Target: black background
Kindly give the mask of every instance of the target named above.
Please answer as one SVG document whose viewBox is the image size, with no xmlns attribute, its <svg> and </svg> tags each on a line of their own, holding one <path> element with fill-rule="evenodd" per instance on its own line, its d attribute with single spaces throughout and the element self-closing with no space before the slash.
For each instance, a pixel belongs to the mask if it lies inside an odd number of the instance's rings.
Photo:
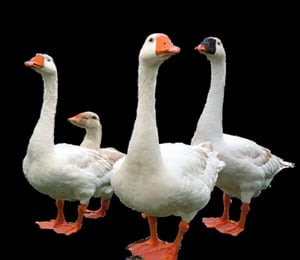
<svg viewBox="0 0 300 260">
<path fill-rule="evenodd" d="M 53 256 L 59 259 L 83 255 L 97 259 L 121 260 L 130 254 L 125 248 L 130 243 L 148 236 L 148 224 L 138 213 L 124 207 L 114 195 L 107 216 L 98 220 L 85 219 L 81 231 L 68 237 L 48 230 L 40 230 L 34 221 L 54 218 L 56 214 L 54 200 L 35 191 L 25 180 L 22 170 L 22 161 L 33 129 L 38 119 L 42 102 L 42 81 L 40 75 L 23 65 L 38 52 L 50 54 L 56 62 L 59 78 L 59 95 L 56 118 L 55 141 L 79 144 L 83 137 L 84 131 L 69 124 L 66 118 L 87 109 L 99 113 L 103 127 L 102 147 L 112 146 L 126 153 L 135 117 L 137 101 L 137 77 L 138 53 L 146 37 L 152 32 L 162 32 L 168 34 L 173 42 L 181 48 L 181 53 L 173 57 L 162 65 L 159 72 L 156 96 L 157 123 L 161 142 L 179 141 L 189 143 L 205 102 L 210 80 L 210 63 L 193 49 L 205 36 L 218 36 L 223 42 L 227 55 L 227 74 L 223 118 L 224 132 L 249 138 L 270 149 L 275 154 L 289 161 L 296 162 L 296 146 L 298 142 L 298 85 L 296 68 L 297 42 L 294 36 L 296 19 L 291 8 L 287 10 L 280 8 L 274 11 L 238 6 L 227 15 L 220 6 L 209 5 L 205 7 L 186 9 L 179 5 L 177 11 L 162 10 L 159 4 L 152 9 L 143 8 L 127 13 L 125 3 L 111 7 L 74 5 L 65 8 L 54 6 L 36 6 L 29 10 L 19 6 L 17 13 L 12 7 L 4 23 L 4 67 L 2 71 L 4 79 L 2 101 L 2 124 L 4 128 L 6 149 L 3 175 L 7 176 L 9 181 L 2 185 L 5 191 L 4 225 L 6 248 L 11 257 L 20 255 L 36 259 Z M 271 189 L 263 191 L 260 197 L 253 199 L 244 232 L 237 237 L 232 237 L 207 228 L 201 222 L 201 217 L 221 215 L 222 209 L 222 193 L 217 189 L 213 192 L 211 201 L 191 222 L 190 229 L 184 238 L 178 260 L 203 259 L 204 255 L 211 258 L 240 259 L 245 256 L 272 257 L 282 253 L 288 259 L 299 254 L 293 238 L 300 232 L 296 212 L 299 204 L 297 168 L 282 171 L 273 180 Z M 177 217 L 159 218 L 159 233 L 162 239 L 172 241 L 175 237 L 179 221 Z M 68 220 L 76 220 L 77 202 L 66 202 L 65 211 Z M 233 200 L 231 216 L 238 220 L 240 201 Z M 99 199 L 92 199 L 90 207 L 98 207 Z"/>
</svg>

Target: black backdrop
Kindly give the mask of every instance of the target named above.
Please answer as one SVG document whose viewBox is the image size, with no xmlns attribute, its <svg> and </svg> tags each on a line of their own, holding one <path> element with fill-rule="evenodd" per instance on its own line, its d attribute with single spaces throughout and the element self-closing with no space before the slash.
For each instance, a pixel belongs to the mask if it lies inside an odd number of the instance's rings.
<svg viewBox="0 0 300 260">
<path fill-rule="evenodd" d="M 68 237 L 46 230 L 40 230 L 34 221 L 55 218 L 56 211 L 54 200 L 37 192 L 27 183 L 22 172 L 22 160 L 26 152 L 27 144 L 40 112 L 42 100 L 42 81 L 40 75 L 24 66 L 24 62 L 39 52 L 50 54 L 55 60 L 59 75 L 59 95 L 56 118 L 55 141 L 79 144 L 84 134 L 83 130 L 70 125 L 67 121 L 67 117 L 86 110 L 98 112 L 103 126 L 102 146 L 112 146 L 126 153 L 134 121 L 137 101 L 137 68 L 138 52 L 148 34 L 155 32 L 163 32 L 169 35 L 173 42 L 181 48 L 182 52 L 160 66 L 156 98 L 157 120 L 161 142 L 181 141 L 189 144 L 205 101 L 210 79 L 210 69 L 208 61 L 193 49 L 205 36 L 217 36 L 223 41 L 227 54 L 227 71 L 223 123 L 225 132 L 250 138 L 267 147 L 274 153 L 289 161 L 296 162 L 296 146 L 298 133 L 296 124 L 297 82 L 292 63 L 295 59 L 296 43 L 289 31 L 294 21 L 290 11 L 281 10 L 278 14 L 288 16 L 285 25 L 276 13 L 269 13 L 268 19 L 257 10 L 249 16 L 245 16 L 243 9 L 230 15 L 217 16 L 211 9 L 199 10 L 182 10 L 167 18 L 163 12 L 132 16 L 128 14 L 117 15 L 113 9 L 75 7 L 76 11 L 37 8 L 18 13 L 16 22 L 12 24 L 8 19 L 4 42 L 9 44 L 3 54 L 8 56 L 3 76 L 8 79 L 3 87 L 5 95 L 2 100 L 6 101 L 2 121 L 8 146 L 4 164 L 8 164 L 3 174 L 10 180 L 2 185 L 5 191 L 4 226 L 6 247 L 11 257 L 20 254 L 37 260 L 47 256 L 72 257 L 81 254 L 98 259 L 122 260 L 129 255 L 125 248 L 127 244 L 148 236 L 148 224 L 138 213 L 125 208 L 114 195 L 107 217 L 95 220 L 85 219 L 82 230 Z M 253 200 L 246 225 L 246 230 L 237 237 L 231 237 L 206 228 L 201 221 L 201 217 L 222 214 L 222 193 L 217 189 L 213 192 L 211 202 L 192 220 L 190 229 L 184 238 L 178 260 L 203 259 L 204 254 L 214 259 L 221 256 L 230 259 L 239 259 L 246 255 L 273 256 L 282 253 L 289 258 L 297 252 L 293 238 L 299 231 L 296 213 L 298 202 L 297 169 L 281 171 L 273 181 L 271 189 L 265 190 L 260 197 Z M 159 235 L 170 242 L 175 238 L 179 219 L 175 217 L 159 219 Z M 66 202 L 66 217 L 71 220 L 76 217 L 77 202 Z M 232 217 L 238 219 L 240 202 L 233 199 Z M 91 207 L 99 205 L 98 199 L 92 199 Z"/>
</svg>

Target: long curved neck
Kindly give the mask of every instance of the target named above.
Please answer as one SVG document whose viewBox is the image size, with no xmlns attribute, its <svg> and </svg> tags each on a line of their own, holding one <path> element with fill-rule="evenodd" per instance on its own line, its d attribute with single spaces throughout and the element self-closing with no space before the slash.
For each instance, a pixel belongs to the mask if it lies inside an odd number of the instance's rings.
<svg viewBox="0 0 300 260">
<path fill-rule="evenodd" d="M 150 165 L 159 165 L 162 160 L 159 145 L 159 140 L 157 126 L 156 122 L 155 103 L 155 93 L 159 64 L 149 66 L 141 61 L 139 65 L 138 75 L 138 98 L 137 113 L 134 128 L 128 148 L 127 158 L 134 161 L 134 163 L 140 163 L 147 167 L 147 162 Z"/>
<path fill-rule="evenodd" d="M 215 139 L 222 138 L 223 131 L 222 120 L 223 107 L 224 95 L 225 79 L 226 75 L 226 61 L 225 57 L 223 58 L 212 58 L 210 62 L 211 64 L 211 82 L 210 87 L 205 105 L 202 113 L 198 121 L 196 130 L 193 138 L 192 139 L 192 144 L 200 143 L 199 142 L 204 139 L 209 140 Z"/>
<path fill-rule="evenodd" d="M 86 129 L 86 133 L 84 138 L 81 144 L 81 146 L 86 147 L 92 149 L 97 149 L 100 147 L 102 138 L 102 131 L 101 127 L 97 128 L 88 128 Z"/>
<path fill-rule="evenodd" d="M 43 102 L 41 110 L 39 119 L 35 127 L 29 143 L 29 150 L 33 150 L 39 153 L 46 152 L 53 149 L 54 143 L 54 134 L 55 118 L 57 102 L 58 93 L 57 92 L 57 74 L 50 76 L 43 76 L 44 88 L 43 98 Z"/>
</svg>

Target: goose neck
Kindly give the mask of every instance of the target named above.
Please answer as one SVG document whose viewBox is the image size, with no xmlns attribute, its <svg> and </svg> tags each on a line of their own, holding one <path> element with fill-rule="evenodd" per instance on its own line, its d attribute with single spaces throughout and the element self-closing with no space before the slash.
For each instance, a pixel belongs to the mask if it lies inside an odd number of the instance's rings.
<svg viewBox="0 0 300 260">
<path fill-rule="evenodd" d="M 157 161 L 161 160 L 161 156 L 159 146 L 159 140 L 157 127 L 156 123 L 155 104 L 155 92 L 158 70 L 158 66 L 148 66 L 141 64 L 138 71 L 138 98 L 137 113 L 131 140 L 129 144 L 127 158 L 133 158 L 144 163 L 148 161 L 153 163 L 153 159 Z"/>
<path fill-rule="evenodd" d="M 224 93 L 225 81 L 226 71 L 225 60 L 221 59 L 217 59 L 215 60 L 211 60 L 211 79 L 210 88 L 207 97 L 206 103 L 203 110 L 198 122 L 197 127 L 193 141 L 194 142 L 201 139 L 213 139 L 222 138 L 223 131 L 222 120 Z"/>
<path fill-rule="evenodd" d="M 43 101 L 39 119 L 36 125 L 31 138 L 29 146 L 34 146 L 36 151 L 42 152 L 48 150 L 52 148 L 54 144 L 54 130 L 55 118 L 57 102 L 58 95 L 57 90 L 57 75 L 43 78 L 44 86 Z"/>
</svg>

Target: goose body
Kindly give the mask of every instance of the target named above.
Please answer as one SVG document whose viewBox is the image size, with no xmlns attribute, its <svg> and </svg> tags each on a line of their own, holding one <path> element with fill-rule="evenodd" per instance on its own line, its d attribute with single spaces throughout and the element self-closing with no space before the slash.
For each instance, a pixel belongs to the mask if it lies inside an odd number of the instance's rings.
<svg viewBox="0 0 300 260">
<path fill-rule="evenodd" d="M 269 187 L 272 180 L 282 169 L 294 167 L 294 163 L 288 162 L 273 154 L 269 149 L 262 146 L 253 141 L 243 137 L 223 133 L 222 118 L 223 105 L 226 71 L 226 54 L 223 44 L 219 38 L 213 37 L 206 37 L 195 49 L 205 55 L 210 62 L 211 68 L 211 85 L 203 111 L 198 121 L 196 130 L 192 139 L 191 144 L 195 145 L 204 141 L 210 141 L 216 151 L 220 153 L 221 158 L 226 165 L 218 177 L 216 184 L 223 192 L 223 200 L 224 208 L 223 215 L 219 218 L 203 218 L 203 221 L 207 227 L 215 228 L 220 232 L 235 236 L 244 230 L 247 215 L 250 209 L 250 205 L 252 198 L 258 197 L 263 190 Z M 240 218 L 239 221 L 230 220 L 229 211 L 232 196 L 238 199 L 242 202 Z"/>
<path fill-rule="evenodd" d="M 106 177 L 106 173 L 111 169 L 112 164 L 105 155 L 96 150 L 65 143 L 54 144 L 54 136 L 55 118 L 58 94 L 58 78 L 56 66 L 52 57 L 46 54 L 37 54 L 30 60 L 25 62 L 25 66 L 30 67 L 42 76 L 44 89 L 42 106 L 39 118 L 29 141 L 26 154 L 23 160 L 23 171 L 26 178 L 33 188 L 39 192 L 55 199 L 57 208 L 57 218 L 47 221 L 36 221 L 41 229 L 51 229 L 58 233 L 62 233 L 66 235 L 70 235 L 81 229 L 83 217 L 90 199 L 100 187 L 107 187 L 109 183 L 110 179 Z M 63 211 L 64 201 L 79 201 L 78 212 L 78 216 L 76 222 L 66 222 Z M 111 193 L 111 188 L 105 192 Z"/>
<path fill-rule="evenodd" d="M 111 176 L 110 175 L 110 171 L 116 161 L 125 156 L 125 154 L 112 147 L 104 148 L 101 147 L 102 135 L 102 125 L 99 116 L 95 112 L 89 111 L 85 111 L 68 118 L 68 122 L 78 127 L 85 129 L 86 133 L 80 145 L 80 146 L 89 148 L 94 149 L 99 151 L 107 157 L 111 164 L 107 177 Z M 113 195 L 113 192 L 110 185 L 104 186 L 100 186 L 96 191 L 94 197 L 101 197 L 100 202 L 100 207 L 96 210 L 91 210 L 87 209 L 84 216 L 88 218 L 97 218 L 105 216 L 110 204 L 110 201 Z"/>
<path fill-rule="evenodd" d="M 150 237 L 143 241 L 134 242 L 127 247 L 133 255 L 139 255 L 148 260 L 161 259 L 172 260 L 177 259 L 179 247 L 184 234 L 188 230 L 190 221 L 195 217 L 198 211 L 205 207 L 209 201 L 211 192 L 214 187 L 219 171 L 223 168 L 224 164 L 218 157 L 218 153 L 213 151 L 209 142 L 193 146 L 181 143 L 159 143 L 158 131 L 156 123 L 155 104 L 155 93 L 158 70 L 163 62 L 180 51 L 179 47 L 175 46 L 167 35 L 160 33 L 154 33 L 147 37 L 139 53 L 138 82 L 138 101 L 136 118 L 126 157 L 122 158 L 115 163 L 112 173 L 111 182 L 114 192 L 123 204 L 131 209 L 145 214 L 148 220 L 150 232 Z M 171 243 L 159 240 L 156 229 L 157 217 L 166 217 L 171 215 L 180 216 L 181 220 L 176 239 Z"/>
</svg>

